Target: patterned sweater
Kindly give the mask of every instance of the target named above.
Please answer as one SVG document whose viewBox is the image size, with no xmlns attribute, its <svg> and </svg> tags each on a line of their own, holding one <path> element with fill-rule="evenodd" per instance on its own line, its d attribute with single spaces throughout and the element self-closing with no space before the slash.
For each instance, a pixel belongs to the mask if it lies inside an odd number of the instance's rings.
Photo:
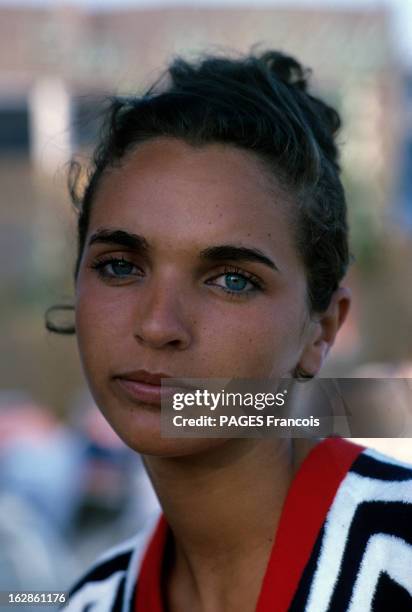
<svg viewBox="0 0 412 612">
<path fill-rule="evenodd" d="M 370 449 L 366 449 L 341 438 L 327 438 L 318 444 L 305 459 L 290 488 L 282 512 L 271 555 L 255 612 L 412 612 L 412 465 L 397 461 Z M 162 599 L 160 581 L 161 563 L 169 530 L 164 516 L 153 520 L 142 533 L 105 554 L 94 565 L 72 588 L 63 610 L 69 612 L 166 612 Z"/>
</svg>

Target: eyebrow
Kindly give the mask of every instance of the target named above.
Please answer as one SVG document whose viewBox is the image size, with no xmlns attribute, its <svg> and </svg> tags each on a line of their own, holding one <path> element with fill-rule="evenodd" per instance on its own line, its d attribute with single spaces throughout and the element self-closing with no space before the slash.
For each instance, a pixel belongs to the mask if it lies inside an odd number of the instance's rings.
<svg viewBox="0 0 412 612">
<path fill-rule="evenodd" d="M 260 263 L 274 270 L 279 271 L 279 269 L 273 260 L 272 260 L 257 248 L 226 244 L 208 247 L 200 251 L 199 257 L 204 260 L 215 262 L 228 260 L 240 262 L 255 262 Z M 151 246 L 143 236 L 123 230 L 99 229 L 90 238 L 88 242 L 89 246 L 96 243 L 114 244 L 126 247 L 148 255 Z"/>
<path fill-rule="evenodd" d="M 279 271 L 277 265 L 268 257 L 262 253 L 259 249 L 248 247 L 233 245 L 219 245 L 206 248 L 200 252 L 200 258 L 212 261 L 220 261 L 229 260 L 243 262 L 255 262 L 263 264 L 275 270 Z"/>
<path fill-rule="evenodd" d="M 88 242 L 88 247 L 96 243 L 111 244 L 115 244 L 133 249 L 137 251 L 148 252 L 150 249 L 149 244 L 143 236 L 118 229 L 114 230 L 108 229 L 100 229 L 93 233 Z"/>
</svg>

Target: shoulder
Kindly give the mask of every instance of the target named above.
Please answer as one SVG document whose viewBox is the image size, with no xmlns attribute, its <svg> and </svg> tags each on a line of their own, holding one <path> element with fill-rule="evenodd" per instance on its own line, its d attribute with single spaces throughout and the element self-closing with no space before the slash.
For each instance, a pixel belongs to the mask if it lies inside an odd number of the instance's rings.
<svg viewBox="0 0 412 612">
<path fill-rule="evenodd" d="M 391 480 L 396 481 L 409 480 L 412 476 L 412 463 L 403 462 L 395 458 L 391 457 L 371 448 L 366 448 L 360 453 L 358 458 L 354 463 L 351 470 L 367 477 L 374 477 L 380 480 L 389 481 Z"/>
<path fill-rule="evenodd" d="M 393 503 L 403 504 L 412 512 L 412 464 L 400 461 L 372 449 L 365 449 L 357 458 L 352 465 L 345 480 L 342 484 L 347 480 L 347 486 L 357 498 L 360 503 L 388 504 Z"/>
<path fill-rule="evenodd" d="M 370 449 L 362 449 L 355 457 L 340 483 L 319 534 L 301 581 L 292 610 L 303 609 L 310 611 L 323 612 L 327 610 L 358 610 L 389 609 L 389 601 L 392 608 L 398 610 L 412 610 L 412 466 Z M 341 442 L 338 447 L 350 449 L 350 442 Z"/>
<path fill-rule="evenodd" d="M 146 523 L 144 527 L 138 534 L 103 553 L 95 562 L 77 581 L 70 589 L 66 602 L 61 609 L 65 612 L 87 612 L 91 610 L 97 612 L 126 611 L 130 610 L 135 586 L 141 562 L 149 540 L 160 516 L 156 513 Z"/>
<path fill-rule="evenodd" d="M 373 605 L 386 601 L 388 595 L 393 602 L 399 602 L 406 598 L 410 607 L 412 594 L 412 466 L 370 449 L 365 449 L 357 457 L 339 487 L 325 522 L 318 555 L 318 571 L 312 587 L 325 589 L 326 583 L 330 591 L 332 606 L 343 600 L 354 609 L 372 609 Z"/>
<path fill-rule="evenodd" d="M 404 539 L 412 547 L 412 464 L 402 462 L 371 449 L 365 449 L 357 456 L 338 489 L 327 519 L 328 523 L 346 527 L 345 539 L 349 539 L 352 544 L 363 542 L 361 546 L 370 546 L 379 540 L 382 546 L 384 540 L 389 547 L 394 545 L 394 538 Z"/>
</svg>

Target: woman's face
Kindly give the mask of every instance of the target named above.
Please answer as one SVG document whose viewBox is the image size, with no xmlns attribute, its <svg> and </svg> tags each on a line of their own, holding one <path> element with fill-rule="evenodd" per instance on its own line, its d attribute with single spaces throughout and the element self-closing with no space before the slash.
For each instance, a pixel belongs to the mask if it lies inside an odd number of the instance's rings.
<svg viewBox="0 0 412 612">
<path fill-rule="evenodd" d="M 196 148 L 173 138 L 157 138 L 140 145 L 126 157 L 121 166 L 111 170 L 102 178 L 94 200 L 76 287 L 76 331 L 83 367 L 96 403 L 119 436 L 132 448 L 142 453 L 172 455 L 187 454 L 214 444 L 221 444 L 222 440 L 173 440 L 160 438 L 160 410 L 125 395 L 116 377 L 122 373 L 139 370 L 190 378 L 253 378 L 290 377 L 305 348 L 308 318 L 305 273 L 294 243 L 288 212 L 290 204 L 253 154 L 227 145 L 215 144 Z M 120 230 L 139 239 L 125 244 L 116 236 L 109 241 L 89 240 L 103 230 L 108 233 Z"/>
</svg>

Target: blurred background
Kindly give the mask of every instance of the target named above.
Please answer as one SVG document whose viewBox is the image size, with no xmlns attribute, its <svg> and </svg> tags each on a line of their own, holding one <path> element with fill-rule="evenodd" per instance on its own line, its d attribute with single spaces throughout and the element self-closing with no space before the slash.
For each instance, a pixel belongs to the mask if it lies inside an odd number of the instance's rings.
<svg viewBox="0 0 412 612">
<path fill-rule="evenodd" d="M 50 334 L 44 328 L 44 313 L 52 303 L 72 303 L 76 215 L 66 191 L 67 162 L 74 153 L 87 161 L 99 127 L 102 100 L 112 93 L 142 92 L 159 74 L 172 54 L 196 55 L 200 51 L 248 51 L 255 43 L 289 52 L 314 70 L 313 88 L 339 109 L 344 123 L 340 141 L 352 232 L 352 250 L 356 259 L 347 279 L 354 295 L 354 306 L 323 375 L 412 378 L 412 0 L 329 0 L 291 1 L 262 0 L 253 4 L 241 0 L 163 1 L 0 1 L 0 284 L 1 290 L 0 429 L 0 588 L 66 588 L 100 551 L 134 533 L 158 507 L 142 468 L 141 460 L 111 433 L 88 395 L 80 367 L 74 337 Z M 412 462 L 412 439 L 369 439 L 362 442 Z M 24 563 L 34 549 L 38 550 L 38 565 Z"/>
</svg>

